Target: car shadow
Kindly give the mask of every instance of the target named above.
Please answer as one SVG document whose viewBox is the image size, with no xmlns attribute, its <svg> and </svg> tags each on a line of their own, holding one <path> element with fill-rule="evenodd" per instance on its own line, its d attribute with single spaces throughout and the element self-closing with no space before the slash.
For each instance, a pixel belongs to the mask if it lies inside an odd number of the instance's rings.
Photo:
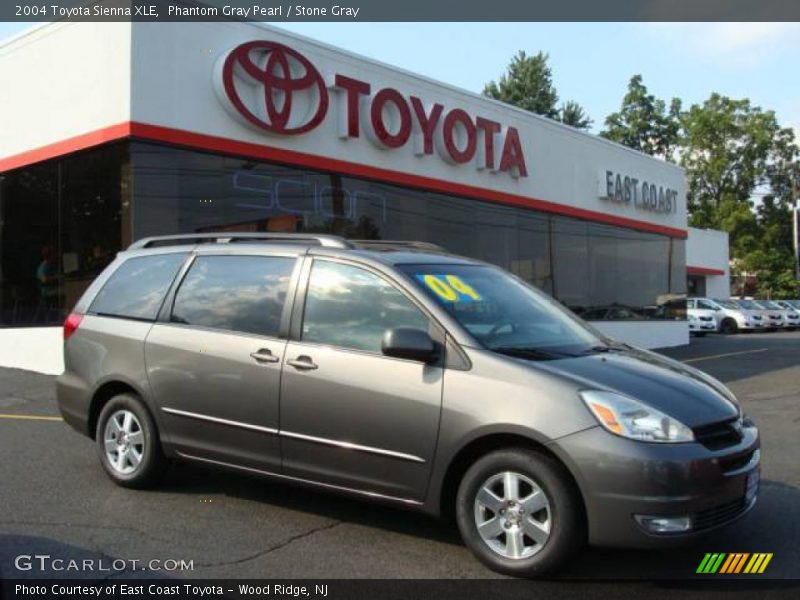
<svg viewBox="0 0 800 600">
<path fill-rule="evenodd" d="M 399 505 L 367 500 L 270 478 L 244 474 L 221 468 L 198 466 L 194 464 L 180 461 L 173 465 L 158 490 L 162 492 L 199 495 L 219 494 L 241 500 L 263 503 L 290 510 L 308 513 L 334 520 L 368 526 L 454 545 L 461 545 L 461 540 L 454 524 L 446 520 L 437 519 Z"/>
<path fill-rule="evenodd" d="M 753 511 L 736 523 L 710 532 L 684 545 L 667 549 L 629 550 L 587 547 L 552 579 L 559 580 L 650 580 L 725 579 L 724 575 L 696 575 L 696 569 L 707 552 L 770 552 L 774 555 L 767 572 L 758 579 L 799 579 L 800 549 L 796 543 L 800 530 L 800 488 L 764 479 L 758 501 Z M 160 488 L 163 492 L 200 495 L 219 494 L 247 501 L 258 502 L 324 517 L 335 520 L 458 546 L 463 545 L 455 523 L 448 519 L 437 519 L 405 509 L 327 492 L 216 469 L 211 471 L 192 465 L 178 464 L 169 472 L 169 482 Z"/>
</svg>

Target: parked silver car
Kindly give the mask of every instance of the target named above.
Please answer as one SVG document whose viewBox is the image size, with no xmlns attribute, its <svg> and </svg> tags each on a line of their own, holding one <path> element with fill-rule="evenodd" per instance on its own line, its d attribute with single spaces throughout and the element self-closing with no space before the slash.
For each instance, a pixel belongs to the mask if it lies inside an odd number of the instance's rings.
<svg viewBox="0 0 800 600">
<path fill-rule="evenodd" d="M 771 314 L 776 314 L 780 315 L 783 328 L 791 331 L 800 326 L 800 314 L 790 305 L 784 305 L 781 301 L 761 300 L 755 301 Z"/>
<path fill-rule="evenodd" d="M 759 331 L 765 329 L 765 321 L 761 311 L 745 309 L 732 300 L 727 299 L 693 298 L 689 302 L 694 308 L 702 310 L 711 310 L 715 312 L 719 331 L 725 334 L 734 334 L 740 331 Z"/>
<path fill-rule="evenodd" d="M 419 509 L 433 515 L 454 514 L 465 543 L 487 566 L 510 575 L 536 576 L 559 568 L 585 543 L 634 547 L 672 544 L 738 519 L 754 506 L 759 484 L 759 433 L 725 385 L 688 365 L 607 339 L 546 295 L 501 269 L 418 243 L 356 242 L 330 236 L 225 233 L 144 239 L 118 255 L 78 302 L 64 325 L 65 372 L 57 378 L 58 404 L 66 422 L 95 441 L 102 467 L 120 486 L 141 487 L 153 484 L 169 458 L 192 461 Z"/>
<path fill-rule="evenodd" d="M 762 315 L 765 325 L 765 329 L 772 331 L 784 328 L 784 320 L 780 311 L 768 309 L 758 301 L 751 299 L 731 299 L 742 308 L 746 310 L 757 311 Z"/>
<path fill-rule="evenodd" d="M 703 299 L 691 298 L 686 298 L 686 306 L 687 318 L 690 331 L 698 335 L 704 335 L 705 333 L 718 331 L 720 327 L 719 321 L 721 316 L 721 311 L 719 306 Z"/>
</svg>

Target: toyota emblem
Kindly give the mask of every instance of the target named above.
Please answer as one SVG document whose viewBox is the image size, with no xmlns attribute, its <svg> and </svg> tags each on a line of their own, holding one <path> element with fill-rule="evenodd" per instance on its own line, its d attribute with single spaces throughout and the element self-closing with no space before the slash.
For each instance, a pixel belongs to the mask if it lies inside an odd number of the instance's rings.
<svg viewBox="0 0 800 600">
<path fill-rule="evenodd" d="M 295 135 L 305 133 L 317 127 L 326 116 L 329 101 L 324 79 L 310 61 L 295 50 L 277 42 L 267 41 L 254 41 L 241 44 L 229 52 L 221 61 L 219 92 L 222 100 L 233 110 L 235 115 L 242 118 L 249 124 L 271 133 L 285 135 Z"/>
</svg>

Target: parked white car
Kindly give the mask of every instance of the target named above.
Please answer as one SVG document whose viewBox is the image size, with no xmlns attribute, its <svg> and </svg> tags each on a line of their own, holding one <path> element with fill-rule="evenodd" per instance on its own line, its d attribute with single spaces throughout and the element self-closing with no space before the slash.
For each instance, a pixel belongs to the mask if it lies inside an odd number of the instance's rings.
<svg viewBox="0 0 800 600">
<path fill-rule="evenodd" d="M 787 308 L 778 301 L 764 300 L 757 300 L 756 302 L 772 313 L 777 313 L 781 315 L 784 329 L 793 330 L 800 327 L 800 313 L 791 307 Z"/>
<path fill-rule="evenodd" d="M 736 303 L 743 308 L 747 310 L 758 311 L 762 316 L 764 321 L 764 325 L 767 330 L 772 330 L 783 329 L 785 326 L 783 315 L 778 311 L 768 309 L 758 301 L 751 299 L 731 299 Z"/>
<path fill-rule="evenodd" d="M 715 312 L 718 329 L 721 333 L 732 334 L 741 331 L 759 331 L 764 329 L 765 325 L 763 317 L 760 310 L 752 310 L 744 309 L 732 300 L 724 299 L 692 298 L 693 303 L 698 309 L 711 310 Z"/>
<path fill-rule="evenodd" d="M 702 320 L 708 317 L 698 317 L 692 314 L 688 314 L 687 316 L 690 333 L 700 337 L 705 335 L 707 333 L 716 331 L 716 326 L 714 321 Z"/>
<path fill-rule="evenodd" d="M 712 308 L 709 300 L 703 299 L 688 298 L 686 301 L 687 319 L 688 318 L 690 332 L 713 332 L 719 330 L 718 311 L 716 307 Z"/>
<path fill-rule="evenodd" d="M 799 327 L 800 325 L 800 300 L 776 300 L 772 302 L 774 302 L 782 308 L 795 314 L 796 318 L 796 322 Z"/>
</svg>

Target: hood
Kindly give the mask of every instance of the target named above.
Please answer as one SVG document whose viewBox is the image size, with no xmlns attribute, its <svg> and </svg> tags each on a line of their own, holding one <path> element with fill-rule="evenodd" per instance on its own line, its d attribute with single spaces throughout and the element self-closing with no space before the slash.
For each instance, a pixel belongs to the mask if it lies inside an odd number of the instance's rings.
<svg viewBox="0 0 800 600">
<path fill-rule="evenodd" d="M 733 418 L 739 415 L 739 408 L 726 396 L 727 390 L 719 382 L 697 370 L 649 352 L 631 349 L 535 363 L 537 368 L 572 379 L 584 389 L 600 389 L 614 391 L 636 399 L 668 415 L 693 428 Z"/>
<path fill-rule="evenodd" d="M 716 311 L 708 309 L 689 309 L 688 314 L 698 317 L 716 317 Z"/>
</svg>

